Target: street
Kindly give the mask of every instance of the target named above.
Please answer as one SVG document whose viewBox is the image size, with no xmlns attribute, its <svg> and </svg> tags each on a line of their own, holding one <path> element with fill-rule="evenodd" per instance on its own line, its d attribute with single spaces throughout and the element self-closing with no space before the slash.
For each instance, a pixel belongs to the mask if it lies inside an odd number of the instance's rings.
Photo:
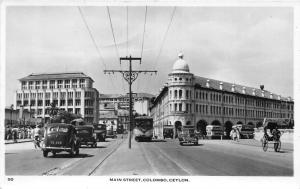
<svg viewBox="0 0 300 189">
<path fill-rule="evenodd" d="M 164 140 L 154 140 L 151 142 L 137 142 L 132 139 L 132 148 L 128 150 L 128 138 L 121 138 L 120 136 L 116 139 L 109 139 L 105 142 L 98 142 L 98 148 L 80 148 L 80 154 L 74 158 L 69 157 L 69 153 L 59 153 L 53 158 L 51 152 L 49 158 L 44 158 L 41 151 L 34 148 L 31 142 L 6 145 L 5 161 L 6 169 L 6 175 L 89 175 L 93 176 L 110 175 L 121 175 L 125 176 L 136 175 L 180 175 L 201 176 L 205 175 L 212 176 L 293 176 L 293 144 L 282 144 L 281 152 L 277 153 L 270 147 L 267 152 L 263 151 L 258 141 L 247 139 L 238 142 L 227 140 L 199 140 L 199 146 L 194 146 L 190 145 L 180 146 L 177 140 L 168 139 Z"/>
</svg>

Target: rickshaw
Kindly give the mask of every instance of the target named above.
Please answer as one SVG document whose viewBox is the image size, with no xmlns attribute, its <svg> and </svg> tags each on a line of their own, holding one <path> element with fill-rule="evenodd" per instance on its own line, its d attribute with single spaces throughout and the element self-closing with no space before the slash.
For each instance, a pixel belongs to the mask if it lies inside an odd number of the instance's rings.
<svg viewBox="0 0 300 189">
<path fill-rule="evenodd" d="M 263 151 L 267 151 L 269 144 L 273 144 L 274 146 L 274 150 L 275 152 L 279 152 L 281 148 L 281 144 L 280 137 L 282 134 L 278 129 L 279 125 L 278 124 L 278 120 L 270 119 L 266 119 L 265 117 L 263 124 L 263 128 L 264 134 L 261 140 L 262 144 Z"/>
</svg>

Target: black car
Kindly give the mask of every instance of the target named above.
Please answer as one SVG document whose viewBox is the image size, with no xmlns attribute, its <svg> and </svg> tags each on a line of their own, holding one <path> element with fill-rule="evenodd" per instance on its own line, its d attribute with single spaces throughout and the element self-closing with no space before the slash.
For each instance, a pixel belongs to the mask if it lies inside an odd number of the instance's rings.
<svg viewBox="0 0 300 189">
<path fill-rule="evenodd" d="M 45 128 L 45 137 L 43 142 L 41 145 L 44 157 L 47 157 L 49 152 L 53 152 L 52 153 L 54 157 L 57 153 L 64 151 L 69 152 L 71 156 L 78 155 L 79 153 L 79 142 L 77 139 L 75 127 L 73 125 L 62 123 L 54 123 L 47 125 Z"/>
<path fill-rule="evenodd" d="M 77 135 L 79 140 L 80 146 L 83 145 L 89 146 L 90 145 L 92 147 L 97 147 L 96 134 L 94 132 L 94 128 L 93 126 L 89 126 L 85 125 L 86 126 L 79 126 L 75 127 L 76 131 L 77 131 Z"/>
</svg>

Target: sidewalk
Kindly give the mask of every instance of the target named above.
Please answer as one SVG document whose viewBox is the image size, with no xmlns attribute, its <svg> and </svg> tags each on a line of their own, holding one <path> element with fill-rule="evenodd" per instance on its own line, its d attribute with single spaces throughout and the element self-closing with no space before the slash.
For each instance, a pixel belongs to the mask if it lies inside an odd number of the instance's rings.
<svg viewBox="0 0 300 189">
<path fill-rule="evenodd" d="M 17 139 L 17 142 L 15 142 L 12 140 L 5 140 L 5 144 L 11 144 L 20 143 L 31 142 L 34 140 L 30 139 Z"/>
</svg>

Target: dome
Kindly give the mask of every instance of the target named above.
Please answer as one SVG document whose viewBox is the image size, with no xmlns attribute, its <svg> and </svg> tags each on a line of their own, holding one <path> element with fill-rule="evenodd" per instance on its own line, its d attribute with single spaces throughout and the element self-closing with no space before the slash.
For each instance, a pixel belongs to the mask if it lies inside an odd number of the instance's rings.
<svg viewBox="0 0 300 189">
<path fill-rule="evenodd" d="M 189 67 L 185 60 L 183 60 L 183 54 L 181 53 L 179 53 L 178 57 L 179 57 L 178 61 L 177 59 L 173 66 L 173 70 L 172 73 L 189 73 Z"/>
</svg>

